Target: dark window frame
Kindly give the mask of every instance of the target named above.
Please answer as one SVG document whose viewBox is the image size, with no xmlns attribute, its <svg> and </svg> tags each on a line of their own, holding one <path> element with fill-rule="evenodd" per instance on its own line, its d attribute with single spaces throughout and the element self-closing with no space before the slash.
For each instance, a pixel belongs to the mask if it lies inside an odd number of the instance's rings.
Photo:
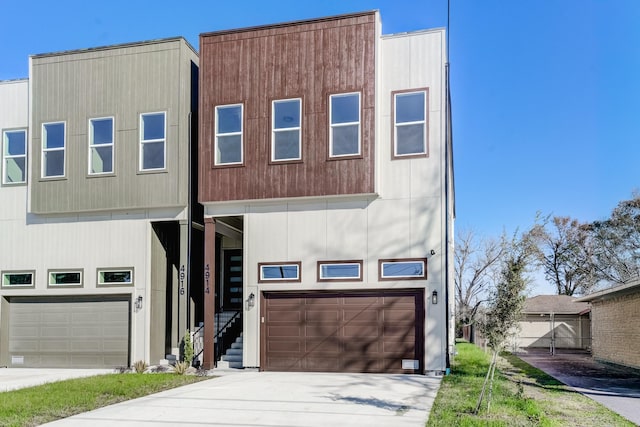
<svg viewBox="0 0 640 427">
<path fill-rule="evenodd" d="M 391 281 L 414 280 L 427 280 L 427 257 L 424 258 L 401 258 L 379 259 L 378 262 L 378 281 Z M 388 263 L 409 263 L 412 262 L 423 262 L 423 274 L 420 276 L 397 276 L 383 277 L 383 264 Z"/>
<path fill-rule="evenodd" d="M 317 282 L 363 282 L 363 260 L 361 259 L 359 260 L 326 260 L 317 262 Z M 323 265 L 339 265 L 342 264 L 355 264 L 359 266 L 359 277 L 335 278 L 323 278 L 321 273 Z"/>
<path fill-rule="evenodd" d="M 258 283 L 300 283 L 302 280 L 302 261 L 290 261 L 286 262 L 258 262 Z M 262 273 L 262 267 L 267 266 L 290 266 L 294 264 L 297 268 L 298 273 L 298 277 L 293 279 L 282 278 L 270 279 L 264 279 Z"/>
</svg>

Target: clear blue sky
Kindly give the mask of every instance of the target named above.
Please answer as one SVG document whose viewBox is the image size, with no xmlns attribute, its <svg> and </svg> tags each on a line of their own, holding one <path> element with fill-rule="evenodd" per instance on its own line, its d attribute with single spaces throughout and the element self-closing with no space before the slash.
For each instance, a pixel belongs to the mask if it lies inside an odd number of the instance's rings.
<svg viewBox="0 0 640 427">
<path fill-rule="evenodd" d="M 476 0 L 451 0 L 450 41 L 458 226 L 490 237 L 530 226 L 538 210 L 544 214 L 565 215 L 584 221 L 605 218 L 619 201 L 631 197 L 632 190 L 640 188 L 640 0 L 540 0 L 532 1 Z M 229 1 L 196 0 L 188 2 L 114 0 L 109 2 L 76 1 L 29 1 L 3 0 L 0 30 L 0 80 L 28 77 L 28 55 L 183 35 L 197 49 L 199 33 L 375 9 L 380 10 L 384 34 L 447 26 L 447 0 L 417 0 Z"/>
</svg>

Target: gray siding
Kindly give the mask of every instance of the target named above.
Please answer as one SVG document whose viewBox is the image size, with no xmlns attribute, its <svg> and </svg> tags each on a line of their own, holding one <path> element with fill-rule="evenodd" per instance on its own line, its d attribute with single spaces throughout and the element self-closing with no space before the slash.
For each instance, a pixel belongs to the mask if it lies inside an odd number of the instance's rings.
<svg viewBox="0 0 640 427">
<path fill-rule="evenodd" d="M 198 64 L 197 55 L 182 38 L 161 41 L 36 56 L 31 58 L 32 128 L 31 211 L 35 213 L 66 213 L 88 211 L 183 206 L 187 205 L 189 122 L 189 114 L 191 110 L 192 64 Z M 166 111 L 166 171 L 154 173 L 139 173 L 139 113 Z M 114 173 L 110 176 L 88 176 L 88 119 L 114 116 Z M 42 122 L 66 121 L 65 177 L 61 179 L 41 179 L 41 144 Z"/>
</svg>

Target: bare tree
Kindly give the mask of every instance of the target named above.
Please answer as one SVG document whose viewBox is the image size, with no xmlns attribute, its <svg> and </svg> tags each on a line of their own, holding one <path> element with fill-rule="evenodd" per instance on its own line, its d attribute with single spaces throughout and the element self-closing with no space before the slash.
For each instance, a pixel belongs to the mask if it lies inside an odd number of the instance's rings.
<svg viewBox="0 0 640 427">
<path fill-rule="evenodd" d="M 592 245 L 592 239 L 587 227 L 576 220 L 568 217 L 554 217 L 550 222 L 546 222 L 545 226 L 540 225 L 534 228 L 538 243 L 538 263 L 543 269 L 546 279 L 556 287 L 557 294 L 562 295 L 587 294 L 596 284 L 596 268 L 594 264 L 594 253 Z"/>
<path fill-rule="evenodd" d="M 629 279 L 640 275 L 640 194 L 636 192 L 630 200 L 621 201 L 613 211 L 609 219 L 602 221 L 596 221 L 586 226 L 593 236 L 596 265 L 600 279 L 615 283 L 623 283 Z"/>
<path fill-rule="evenodd" d="M 488 289 L 493 282 L 495 277 L 497 264 L 504 252 L 504 242 L 495 240 L 478 238 L 472 231 L 459 232 L 456 238 L 455 261 L 455 275 L 456 317 L 458 326 L 472 322 L 479 306 L 486 297 Z"/>
</svg>

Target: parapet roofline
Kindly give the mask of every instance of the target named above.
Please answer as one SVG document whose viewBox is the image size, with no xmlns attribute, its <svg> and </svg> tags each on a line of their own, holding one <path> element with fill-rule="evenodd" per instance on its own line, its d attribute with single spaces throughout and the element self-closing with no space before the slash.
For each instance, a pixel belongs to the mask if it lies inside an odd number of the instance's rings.
<svg viewBox="0 0 640 427">
<path fill-rule="evenodd" d="M 255 31 L 290 27 L 294 26 L 305 25 L 316 23 L 327 22 L 345 19 L 363 17 L 365 16 L 376 15 L 380 12 L 376 9 L 374 10 L 337 15 L 318 18 L 306 19 L 270 24 L 247 27 L 243 27 L 234 29 L 229 29 L 216 31 L 201 33 L 199 37 L 217 36 L 221 35 Z"/>
<path fill-rule="evenodd" d="M 390 38 L 410 36 L 422 34 L 441 32 L 447 31 L 445 27 L 435 27 L 435 28 L 415 30 L 411 31 L 395 33 L 387 34 L 382 34 L 381 38 L 385 39 Z"/>
<path fill-rule="evenodd" d="M 123 43 L 110 45 L 61 51 L 47 53 L 35 54 L 30 55 L 30 58 L 43 58 L 57 56 L 92 52 L 141 46 L 165 43 L 180 41 L 184 41 L 187 46 L 198 56 L 198 51 L 182 36 L 148 40 L 144 41 Z"/>
</svg>

